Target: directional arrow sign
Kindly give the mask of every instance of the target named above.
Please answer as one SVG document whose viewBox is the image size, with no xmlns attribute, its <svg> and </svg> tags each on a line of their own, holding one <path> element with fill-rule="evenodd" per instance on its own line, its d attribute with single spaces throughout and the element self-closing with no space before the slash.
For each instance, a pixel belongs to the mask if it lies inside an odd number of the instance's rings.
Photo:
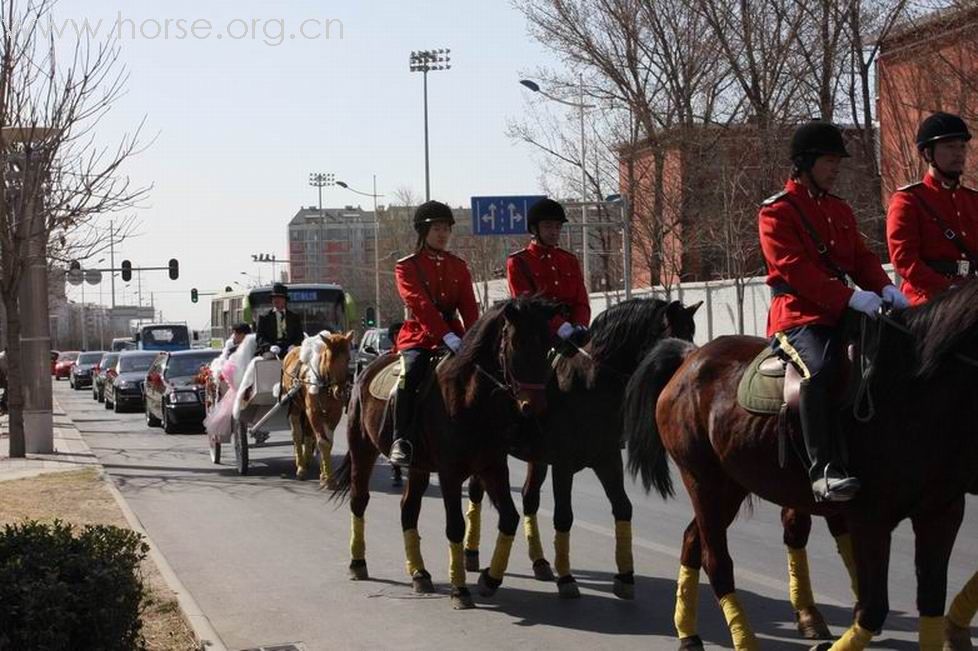
<svg viewBox="0 0 978 651">
<path fill-rule="evenodd" d="M 526 216 L 529 209 L 533 204 L 546 197 L 542 195 L 534 195 L 524 196 L 500 196 L 472 197 L 471 201 L 473 225 L 473 235 L 518 235 L 526 233 Z"/>
</svg>

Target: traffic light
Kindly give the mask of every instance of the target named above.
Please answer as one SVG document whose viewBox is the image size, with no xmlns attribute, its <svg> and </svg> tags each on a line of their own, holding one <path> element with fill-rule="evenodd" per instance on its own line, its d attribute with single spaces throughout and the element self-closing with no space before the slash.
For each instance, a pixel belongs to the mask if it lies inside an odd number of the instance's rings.
<svg viewBox="0 0 978 651">
<path fill-rule="evenodd" d="M 198 292 L 198 288 L 192 288 L 190 292 L 191 296 L 191 302 L 193 303 L 197 303 L 199 298 Z"/>
<path fill-rule="evenodd" d="M 376 327 L 376 313 L 375 308 L 371 307 L 367 307 L 365 311 L 365 327 Z"/>
<path fill-rule="evenodd" d="M 179 264 L 177 259 L 170 259 L 168 263 L 168 272 L 170 280 L 176 280 L 179 276 Z"/>
<path fill-rule="evenodd" d="M 121 277 L 124 282 L 129 282 L 132 278 L 132 265 L 131 261 L 127 260 L 123 260 L 121 263 Z"/>
</svg>

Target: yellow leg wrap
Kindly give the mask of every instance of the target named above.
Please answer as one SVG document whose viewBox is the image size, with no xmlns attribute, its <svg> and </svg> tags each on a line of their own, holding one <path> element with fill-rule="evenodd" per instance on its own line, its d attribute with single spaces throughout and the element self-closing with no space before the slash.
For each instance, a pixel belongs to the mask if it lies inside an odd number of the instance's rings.
<svg viewBox="0 0 978 651">
<path fill-rule="evenodd" d="M 328 480 L 332 474 L 332 462 L 331 457 L 332 443 L 327 440 L 318 441 L 318 446 L 320 454 L 321 468 L 320 478 L 323 480 Z"/>
<path fill-rule="evenodd" d="M 861 651 L 867 647 L 873 636 L 872 632 L 855 623 L 830 647 L 830 651 Z"/>
<path fill-rule="evenodd" d="M 297 471 L 302 470 L 303 468 L 303 435 L 301 429 L 293 428 L 293 433 L 292 433 L 295 461 Z"/>
<path fill-rule="evenodd" d="M 789 601 L 796 612 L 814 606 L 814 599 L 811 585 L 807 553 L 805 549 L 795 549 L 788 546 L 787 551 L 789 582 Z"/>
<path fill-rule="evenodd" d="M 413 576 L 415 572 L 422 571 L 425 569 L 420 547 L 420 536 L 416 529 L 403 530 L 403 535 L 406 557 L 406 569 L 409 576 Z"/>
<path fill-rule="evenodd" d="M 616 521 L 615 526 L 615 559 L 618 572 L 623 574 L 633 572 L 634 569 L 632 551 L 632 530 L 630 521 Z"/>
<path fill-rule="evenodd" d="M 450 582 L 453 587 L 465 587 L 465 571 L 463 555 L 463 543 L 450 543 L 449 572 L 449 578 Z"/>
<path fill-rule="evenodd" d="M 500 580 L 503 578 L 507 567 L 511 550 L 514 540 L 514 536 L 499 532 L 497 538 L 496 543 L 491 560 L 489 570 L 489 574 L 493 579 Z"/>
<path fill-rule="evenodd" d="M 570 567 L 569 554 L 570 552 L 569 531 L 565 532 L 556 531 L 554 539 L 555 556 L 554 561 L 554 566 L 559 578 L 570 574 Z"/>
<path fill-rule="evenodd" d="M 960 628 L 969 628 L 978 608 L 978 573 L 975 573 L 960 592 L 954 599 L 948 613 L 948 619 L 955 625 Z"/>
<path fill-rule="evenodd" d="M 735 592 L 726 595 L 720 599 L 720 605 L 730 631 L 734 648 L 738 651 L 755 651 L 760 649 L 757 639 L 750 626 L 744 611 Z"/>
<path fill-rule="evenodd" d="M 858 584 L 855 559 L 852 542 L 850 534 L 846 533 L 835 538 L 837 550 L 846 568 L 850 578 L 851 587 L 854 597 L 858 597 Z"/>
<path fill-rule="evenodd" d="M 478 551 L 480 546 L 481 530 L 481 503 L 475 503 L 470 501 L 465 515 L 466 521 L 466 531 L 464 539 L 464 549 L 472 551 Z"/>
<path fill-rule="evenodd" d="M 524 517 L 524 529 L 528 547 L 529 557 L 532 563 L 544 558 L 544 553 L 536 515 L 528 515 Z"/>
<path fill-rule="evenodd" d="M 945 637 L 944 633 L 945 623 L 943 615 L 936 617 L 920 617 L 918 622 L 919 640 L 919 648 L 923 651 L 942 651 Z"/>
<path fill-rule="evenodd" d="M 354 560 L 365 560 L 365 519 L 356 516 L 351 513 L 351 533 L 350 546 L 351 558 Z"/>
<path fill-rule="evenodd" d="M 314 459 L 314 455 L 316 447 L 316 442 L 314 437 L 307 437 L 303 439 L 302 453 L 303 455 L 303 465 L 308 469 L 311 467 Z"/>
<path fill-rule="evenodd" d="M 680 565 L 679 577 L 677 583 L 676 602 L 674 620 L 678 639 L 687 638 L 697 635 L 697 618 L 698 602 L 699 570 Z"/>
</svg>

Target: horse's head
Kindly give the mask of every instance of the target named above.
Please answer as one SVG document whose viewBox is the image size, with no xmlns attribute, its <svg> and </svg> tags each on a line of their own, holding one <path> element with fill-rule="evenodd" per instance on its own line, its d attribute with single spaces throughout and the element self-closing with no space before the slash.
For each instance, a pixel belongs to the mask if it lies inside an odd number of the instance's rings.
<svg viewBox="0 0 978 651">
<path fill-rule="evenodd" d="M 672 337 L 689 341 L 693 340 L 695 333 L 695 323 L 694 316 L 696 312 L 704 302 L 700 301 L 689 306 L 685 306 L 679 301 L 673 301 L 666 306 L 664 318 L 664 327 L 662 333 L 662 337 Z"/>
<path fill-rule="evenodd" d="M 499 360 L 504 380 L 512 392 L 521 416 L 541 415 L 546 410 L 546 385 L 550 372 L 548 357 L 551 341 L 549 322 L 557 312 L 557 306 L 548 302 L 532 299 L 514 299 L 506 303 L 502 310 L 503 323 L 499 349 Z"/>
<path fill-rule="evenodd" d="M 349 330 L 346 334 L 337 334 L 322 332 L 318 336 L 322 343 L 316 363 L 317 370 L 319 377 L 329 385 L 332 397 L 339 398 L 345 387 L 349 373 L 349 365 L 351 354 L 351 344 L 354 332 Z"/>
</svg>

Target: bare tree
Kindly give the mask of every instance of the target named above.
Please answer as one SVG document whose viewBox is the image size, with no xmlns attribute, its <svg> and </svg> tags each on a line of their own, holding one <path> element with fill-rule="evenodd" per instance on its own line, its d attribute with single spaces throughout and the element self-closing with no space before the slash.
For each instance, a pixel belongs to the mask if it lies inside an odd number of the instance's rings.
<svg viewBox="0 0 978 651">
<path fill-rule="evenodd" d="M 111 149 L 97 145 L 96 128 L 124 90 L 126 75 L 118 64 L 118 50 L 106 44 L 79 41 L 65 61 L 58 57 L 54 41 L 43 39 L 41 26 L 49 20 L 53 2 L 44 0 L 4 3 L 0 20 L 2 51 L 0 58 L 0 124 L 6 125 L 0 135 L 0 149 L 5 157 L 0 168 L 0 298 L 6 310 L 8 342 L 20 341 L 23 311 L 39 300 L 47 301 L 47 286 L 27 287 L 28 269 L 47 266 L 49 251 L 58 254 L 72 250 L 82 257 L 98 250 L 99 241 L 84 233 L 96 216 L 133 208 L 148 189 L 134 188 L 122 173 L 123 163 L 139 151 L 139 129 Z M 23 402 L 21 355 L 13 354 L 9 361 L 10 395 L 10 454 L 15 457 L 24 455 Z M 29 341 L 35 332 L 23 333 Z"/>
</svg>

